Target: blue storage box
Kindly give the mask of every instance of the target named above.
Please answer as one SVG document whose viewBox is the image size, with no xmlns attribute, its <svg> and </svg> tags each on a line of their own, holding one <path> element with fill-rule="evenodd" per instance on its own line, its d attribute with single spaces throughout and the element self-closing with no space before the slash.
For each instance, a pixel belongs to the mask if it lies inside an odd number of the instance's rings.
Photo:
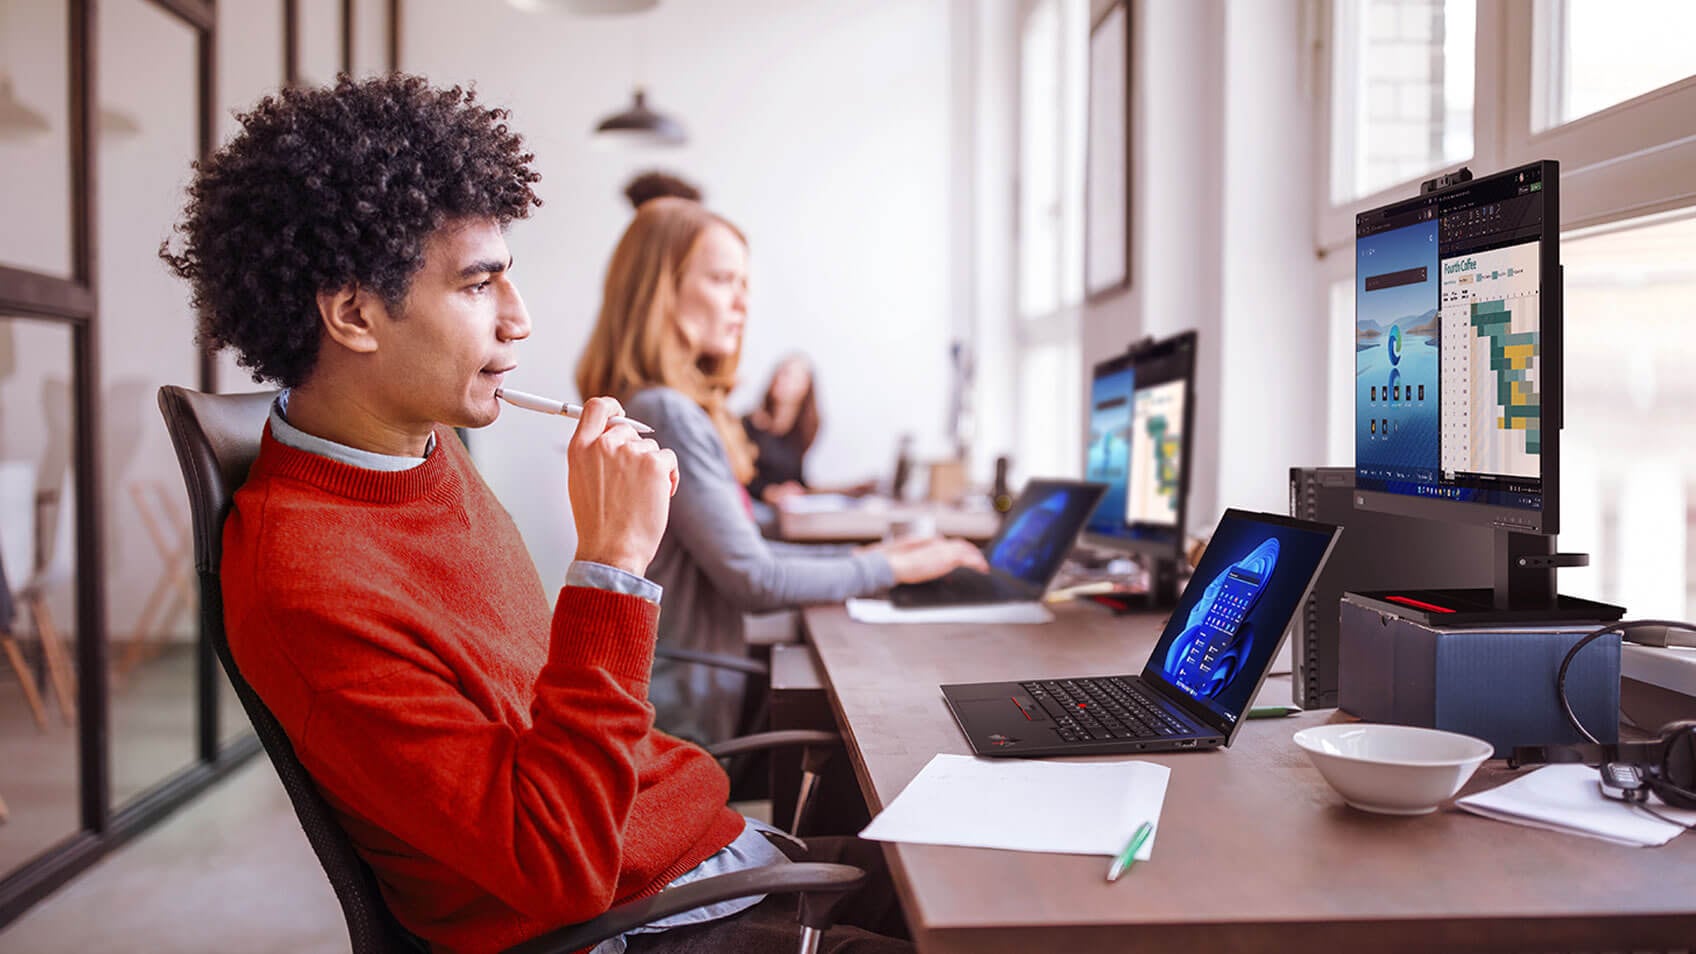
<svg viewBox="0 0 1696 954">
<path fill-rule="evenodd" d="M 1338 659 L 1339 707 L 1366 721 L 1429 727 L 1462 733 L 1491 742 L 1497 758 L 1507 758 L 1514 746 L 1586 742 L 1564 716 L 1557 697 L 1556 678 L 1562 660 L 1578 639 L 1602 623 L 1498 629 L 1486 628 L 1435 628 L 1397 614 L 1389 605 L 1346 592 L 1341 600 Z M 1618 740 L 1621 643 L 1617 633 L 1594 640 L 1574 660 L 1567 674 L 1567 697 L 1580 721 L 1603 743 Z"/>
</svg>

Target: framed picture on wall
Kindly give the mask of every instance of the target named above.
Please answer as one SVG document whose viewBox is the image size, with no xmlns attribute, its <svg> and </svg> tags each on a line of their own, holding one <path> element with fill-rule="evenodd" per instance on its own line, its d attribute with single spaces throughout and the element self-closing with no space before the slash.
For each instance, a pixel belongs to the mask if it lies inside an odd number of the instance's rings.
<svg viewBox="0 0 1696 954">
<path fill-rule="evenodd" d="M 1090 34 L 1086 162 L 1085 237 L 1085 293 L 1091 301 L 1114 293 L 1130 285 L 1130 257 L 1131 183 L 1129 162 L 1130 150 L 1130 17 L 1125 3 L 1121 0 L 1112 4 L 1093 25 Z"/>
</svg>

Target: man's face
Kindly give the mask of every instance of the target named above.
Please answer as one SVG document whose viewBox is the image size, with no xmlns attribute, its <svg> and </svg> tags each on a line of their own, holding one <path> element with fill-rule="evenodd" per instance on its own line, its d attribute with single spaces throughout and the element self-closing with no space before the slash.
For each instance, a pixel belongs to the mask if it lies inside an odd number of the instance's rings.
<svg viewBox="0 0 1696 954">
<path fill-rule="evenodd" d="M 374 374 L 384 417 L 399 428 L 427 430 L 438 423 L 458 427 L 481 427 L 494 421 L 501 411 L 494 392 L 517 363 L 515 343 L 529 335 L 531 327 L 527 311 L 510 277 L 511 256 L 498 223 L 488 219 L 463 219 L 447 223 L 427 241 L 424 261 L 400 307 L 374 326 L 378 341 Z"/>
</svg>

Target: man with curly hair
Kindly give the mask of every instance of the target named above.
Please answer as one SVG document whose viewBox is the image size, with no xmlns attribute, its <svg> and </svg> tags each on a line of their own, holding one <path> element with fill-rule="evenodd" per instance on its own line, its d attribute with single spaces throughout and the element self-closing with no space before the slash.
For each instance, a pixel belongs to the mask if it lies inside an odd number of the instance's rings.
<svg viewBox="0 0 1696 954">
<path fill-rule="evenodd" d="M 496 951 L 684 880 L 781 860 L 786 854 L 756 826 L 725 806 L 729 782 L 708 753 L 655 731 L 647 693 L 661 592 L 641 576 L 661 540 L 677 475 L 674 455 L 610 419 L 622 411 L 611 398 L 591 399 L 569 445 L 568 493 L 580 543 L 553 607 L 513 522 L 484 483 L 451 428 L 486 426 L 501 413 L 495 396 L 532 324 L 513 281 L 504 228 L 539 204 L 530 157 L 502 111 L 479 105 L 474 94 L 398 75 L 274 94 L 241 118 L 242 132 L 198 168 L 180 224 L 181 248 L 160 253 L 191 286 L 202 343 L 234 349 L 242 365 L 284 387 L 270 414 L 259 454 L 225 524 L 221 574 L 230 649 L 377 877 L 398 919 L 438 951 Z M 778 905 L 744 898 L 662 923 L 667 930 L 605 941 L 596 952 L 788 949 L 796 929 Z M 852 927 L 826 935 L 826 950 L 909 950 L 909 946 Z"/>
</svg>

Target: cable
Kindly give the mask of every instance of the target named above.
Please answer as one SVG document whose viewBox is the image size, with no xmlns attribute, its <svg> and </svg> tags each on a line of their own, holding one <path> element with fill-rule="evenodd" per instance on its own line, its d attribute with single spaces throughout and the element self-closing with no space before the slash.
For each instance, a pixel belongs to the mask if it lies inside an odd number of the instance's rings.
<svg viewBox="0 0 1696 954">
<path fill-rule="evenodd" d="M 1641 802 L 1630 803 L 1633 807 L 1641 810 L 1661 821 L 1677 826 L 1686 830 L 1696 830 L 1696 823 L 1687 823 L 1664 815 Z"/>
<path fill-rule="evenodd" d="M 1563 713 L 1570 724 L 1591 744 L 1601 744 L 1599 739 L 1581 724 L 1567 696 L 1566 679 L 1569 667 L 1577 655 L 1583 648 L 1602 636 L 1617 632 L 1622 635 L 1634 629 L 1665 628 L 1696 633 L 1696 626 L 1688 622 L 1660 620 L 1635 620 L 1617 622 L 1604 626 L 1585 635 L 1568 651 L 1559 668 L 1557 676 L 1557 694 Z"/>
</svg>

